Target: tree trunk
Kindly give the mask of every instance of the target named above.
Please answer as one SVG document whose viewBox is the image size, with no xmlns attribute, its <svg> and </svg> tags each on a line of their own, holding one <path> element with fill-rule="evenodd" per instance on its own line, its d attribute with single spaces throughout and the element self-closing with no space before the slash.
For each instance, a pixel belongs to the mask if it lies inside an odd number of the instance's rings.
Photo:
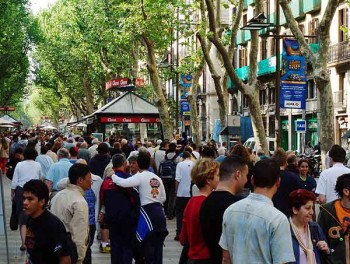
<svg viewBox="0 0 350 264">
<path fill-rule="evenodd" d="M 265 129 L 263 123 L 262 115 L 260 106 L 259 101 L 259 95 L 258 90 L 255 90 L 251 93 L 247 94 L 247 97 L 249 105 L 249 111 L 252 119 L 253 129 L 254 134 L 256 139 L 256 143 L 258 147 L 262 149 L 265 153 L 265 154 L 269 154 L 266 135 L 265 133 Z"/>
<path fill-rule="evenodd" d="M 173 127 L 172 123 L 170 119 L 168 107 L 167 102 L 162 89 L 156 62 L 156 58 L 154 49 L 153 44 L 144 33 L 142 39 L 147 49 L 148 61 L 147 68 L 150 75 L 151 82 L 156 93 L 158 97 L 157 105 L 162 123 L 163 130 L 165 139 L 171 140 L 173 137 Z"/>
<path fill-rule="evenodd" d="M 83 78 L 83 83 L 84 93 L 86 98 L 86 102 L 87 114 L 90 114 L 94 112 L 94 104 L 93 97 L 90 85 L 86 75 L 86 73 L 84 73 Z"/>
</svg>

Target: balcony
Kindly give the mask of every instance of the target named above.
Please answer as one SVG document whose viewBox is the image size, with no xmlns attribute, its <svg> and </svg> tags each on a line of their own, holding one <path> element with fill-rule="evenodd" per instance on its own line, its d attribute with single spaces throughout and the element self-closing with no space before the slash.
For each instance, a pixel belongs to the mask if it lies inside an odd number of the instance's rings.
<svg viewBox="0 0 350 264">
<path fill-rule="evenodd" d="M 242 44 L 243 42 L 243 35 L 241 30 L 238 30 L 236 34 L 236 43 L 235 41 L 236 45 Z"/>
<path fill-rule="evenodd" d="M 321 0 L 303 0 L 302 3 L 302 13 L 306 14 L 309 13 L 313 13 L 319 11 L 321 8 Z"/>
<path fill-rule="evenodd" d="M 251 34 L 249 30 L 246 30 L 242 31 L 242 41 L 243 43 L 248 42 L 251 38 Z"/>
<path fill-rule="evenodd" d="M 334 64 L 332 65 L 346 63 L 350 61 L 350 46 L 348 41 L 344 41 L 344 42 L 339 43 L 331 46 L 329 49 L 328 60 L 328 64 Z"/>
<path fill-rule="evenodd" d="M 244 81 L 248 80 L 249 68 L 249 66 L 242 66 L 244 67 L 237 68 L 236 71 L 237 74 L 240 79 Z"/>
<path fill-rule="evenodd" d="M 346 101 L 347 95 L 345 90 L 343 91 L 339 91 L 333 92 L 333 96 L 334 108 L 346 108 Z"/>
</svg>

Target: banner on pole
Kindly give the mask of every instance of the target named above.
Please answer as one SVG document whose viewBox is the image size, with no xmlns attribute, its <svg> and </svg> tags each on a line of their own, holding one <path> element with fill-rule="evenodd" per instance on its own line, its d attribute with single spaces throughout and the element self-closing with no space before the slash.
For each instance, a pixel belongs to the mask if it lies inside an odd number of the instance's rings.
<svg viewBox="0 0 350 264">
<path fill-rule="evenodd" d="M 306 88 L 307 84 L 306 73 L 306 62 L 305 57 L 301 55 L 300 49 L 299 45 L 297 41 L 293 39 L 284 39 L 283 44 L 281 81 L 280 86 L 280 108 L 305 109 L 306 107 Z"/>
</svg>

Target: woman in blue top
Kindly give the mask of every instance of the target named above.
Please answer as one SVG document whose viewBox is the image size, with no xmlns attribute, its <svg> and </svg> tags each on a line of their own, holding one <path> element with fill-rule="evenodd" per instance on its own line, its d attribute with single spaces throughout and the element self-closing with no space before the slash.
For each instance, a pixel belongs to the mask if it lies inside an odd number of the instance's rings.
<svg viewBox="0 0 350 264">
<path fill-rule="evenodd" d="M 315 192 L 317 183 L 316 184 L 316 180 L 313 177 L 309 175 L 309 163 L 307 159 L 300 159 L 298 162 L 299 176 L 300 184 L 300 188 L 313 192 Z"/>
<path fill-rule="evenodd" d="M 316 197 L 314 193 L 303 189 L 299 189 L 290 193 L 289 198 L 290 216 L 290 222 L 292 237 L 294 254 L 296 260 L 295 264 L 320 264 L 324 254 L 329 254 L 330 252 L 322 230 L 318 224 L 312 221 L 312 217 L 314 213 L 313 208 Z"/>
</svg>

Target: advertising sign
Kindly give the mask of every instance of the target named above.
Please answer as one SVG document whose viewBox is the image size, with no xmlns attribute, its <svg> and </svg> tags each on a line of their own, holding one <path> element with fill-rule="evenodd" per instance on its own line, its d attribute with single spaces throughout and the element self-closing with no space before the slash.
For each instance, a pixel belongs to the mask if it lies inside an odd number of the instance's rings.
<svg viewBox="0 0 350 264">
<path fill-rule="evenodd" d="M 106 116 L 108 117 L 101 117 L 101 123 L 157 123 L 161 122 L 160 118 L 154 117 L 127 117 L 129 116 L 123 117 L 110 117 Z"/>
<path fill-rule="evenodd" d="M 192 84 L 192 75 L 190 74 L 182 74 L 180 80 L 179 85 L 180 83 L 181 91 L 181 99 L 186 99 L 191 90 Z"/>
<path fill-rule="evenodd" d="M 301 109 L 305 109 L 306 105 L 306 86 L 307 82 L 306 75 L 306 62 L 305 57 L 301 55 L 300 49 L 299 45 L 297 41 L 293 39 L 283 39 L 282 67 L 280 90 L 280 107 L 283 108 Z"/>
<path fill-rule="evenodd" d="M 130 82 L 129 78 L 116 78 L 118 79 L 113 79 L 107 82 L 105 86 L 106 90 L 108 90 L 112 88 L 126 87 L 127 86 L 131 83 Z"/>
<path fill-rule="evenodd" d="M 188 101 L 187 100 L 185 101 L 182 100 L 180 103 L 180 112 L 181 116 L 186 115 L 190 115 L 190 106 Z"/>
</svg>

